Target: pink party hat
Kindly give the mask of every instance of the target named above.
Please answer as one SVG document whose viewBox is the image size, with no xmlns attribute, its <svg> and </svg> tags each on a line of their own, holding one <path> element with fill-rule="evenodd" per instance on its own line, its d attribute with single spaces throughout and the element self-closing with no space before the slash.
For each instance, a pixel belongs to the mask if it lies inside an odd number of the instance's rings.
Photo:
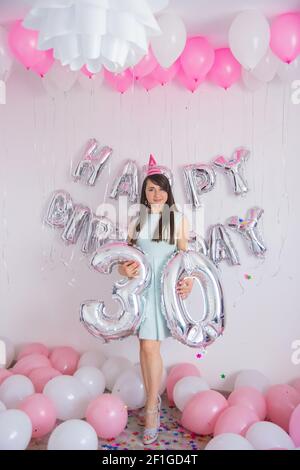
<svg viewBox="0 0 300 470">
<path fill-rule="evenodd" d="M 155 174 L 162 174 L 162 172 L 159 167 L 158 169 L 157 163 L 153 155 L 151 153 L 148 164 L 148 168 L 147 175 L 148 176 Z"/>
</svg>

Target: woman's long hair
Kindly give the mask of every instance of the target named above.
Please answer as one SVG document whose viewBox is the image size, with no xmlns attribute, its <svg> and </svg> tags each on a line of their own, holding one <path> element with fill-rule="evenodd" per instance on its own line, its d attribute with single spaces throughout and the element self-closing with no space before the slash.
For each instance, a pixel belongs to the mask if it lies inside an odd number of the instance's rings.
<svg viewBox="0 0 300 470">
<path fill-rule="evenodd" d="M 164 240 L 171 244 L 175 244 L 175 234 L 174 211 L 178 211 L 177 210 L 169 180 L 164 174 L 154 174 L 145 178 L 142 185 L 140 203 L 141 206 L 139 218 L 135 227 L 133 238 L 129 239 L 128 243 L 132 245 L 136 244 L 137 239 L 141 230 L 145 223 L 147 217 L 151 210 L 151 209 L 146 196 L 146 186 L 148 180 L 157 185 L 163 190 L 167 192 L 168 197 L 159 219 L 158 225 L 153 235 L 152 241 L 158 242 Z"/>
</svg>

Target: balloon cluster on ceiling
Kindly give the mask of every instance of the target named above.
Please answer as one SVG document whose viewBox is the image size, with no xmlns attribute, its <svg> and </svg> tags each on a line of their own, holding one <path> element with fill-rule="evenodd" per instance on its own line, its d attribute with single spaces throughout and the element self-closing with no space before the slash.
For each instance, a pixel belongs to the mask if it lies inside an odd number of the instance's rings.
<svg viewBox="0 0 300 470">
<path fill-rule="evenodd" d="M 7 74 L 11 54 L 29 69 L 44 77 L 52 71 L 53 78 L 49 82 L 62 83 L 67 92 L 80 74 L 82 83 L 88 78 L 95 83 L 105 79 L 116 90 L 123 93 L 132 86 L 139 85 L 148 91 L 160 84 L 164 85 L 176 78 L 184 87 L 193 92 L 203 82 L 207 80 L 222 88 L 227 89 L 242 78 L 246 86 L 253 91 L 274 78 L 277 73 L 284 80 L 298 78 L 300 71 L 300 12 L 292 12 L 279 15 L 270 23 L 259 10 L 249 10 L 239 13 L 230 25 L 228 33 L 228 47 L 215 49 L 205 36 L 187 37 L 186 28 L 180 17 L 173 13 L 162 11 L 168 6 L 168 0 L 125 0 L 121 2 L 114 0 L 44 0 L 38 1 L 25 18 L 13 24 L 6 39 L 4 30 L 0 35 L 0 75 Z"/>
</svg>

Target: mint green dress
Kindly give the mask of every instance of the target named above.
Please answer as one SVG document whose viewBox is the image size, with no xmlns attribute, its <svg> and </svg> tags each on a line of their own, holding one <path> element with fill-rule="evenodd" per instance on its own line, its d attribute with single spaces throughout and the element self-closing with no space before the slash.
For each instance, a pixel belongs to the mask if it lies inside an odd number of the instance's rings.
<svg viewBox="0 0 300 470">
<path fill-rule="evenodd" d="M 160 283 L 162 271 L 165 264 L 172 254 L 177 251 L 176 238 L 175 239 L 175 244 L 170 244 L 165 241 L 156 242 L 152 241 L 153 234 L 158 224 L 160 214 L 150 213 L 137 239 L 136 245 L 142 249 L 151 265 L 152 270 L 151 285 L 147 288 L 144 315 L 144 319 L 137 333 L 138 337 L 141 339 L 162 340 L 172 335 L 171 334 L 161 308 L 161 288 Z M 176 234 L 182 215 L 180 212 L 174 212 L 175 234 Z"/>
</svg>

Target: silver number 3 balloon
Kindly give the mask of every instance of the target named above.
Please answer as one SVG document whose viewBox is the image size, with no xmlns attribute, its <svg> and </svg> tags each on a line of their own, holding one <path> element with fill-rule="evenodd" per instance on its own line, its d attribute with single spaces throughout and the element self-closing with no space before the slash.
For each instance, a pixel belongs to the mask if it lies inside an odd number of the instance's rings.
<svg viewBox="0 0 300 470">
<path fill-rule="evenodd" d="M 130 335 L 135 334 L 143 319 L 143 315 L 145 300 L 143 293 L 148 286 L 151 280 L 151 267 L 142 251 L 123 242 L 109 242 L 99 249 L 92 259 L 91 264 L 94 269 L 103 274 L 111 273 L 114 266 L 121 262 L 132 260 L 139 262 L 139 273 L 137 277 L 130 279 L 124 278 L 115 282 L 113 287 L 112 298 L 118 302 L 120 307 L 118 313 L 112 315 L 106 307 L 103 301 L 87 301 L 81 305 L 80 312 L 80 320 L 91 334 L 108 342 L 113 340 L 122 339 Z"/>
<path fill-rule="evenodd" d="M 198 348 L 204 348 L 213 342 L 224 331 L 224 302 L 222 289 L 216 268 L 212 262 L 208 258 L 201 254 L 194 251 L 180 251 L 173 254 L 163 269 L 161 280 L 161 290 L 163 310 L 172 336 L 187 346 Z M 176 291 L 177 282 L 187 276 L 192 276 L 199 283 L 204 300 L 204 312 L 200 321 L 192 319 L 185 303 Z"/>
</svg>

